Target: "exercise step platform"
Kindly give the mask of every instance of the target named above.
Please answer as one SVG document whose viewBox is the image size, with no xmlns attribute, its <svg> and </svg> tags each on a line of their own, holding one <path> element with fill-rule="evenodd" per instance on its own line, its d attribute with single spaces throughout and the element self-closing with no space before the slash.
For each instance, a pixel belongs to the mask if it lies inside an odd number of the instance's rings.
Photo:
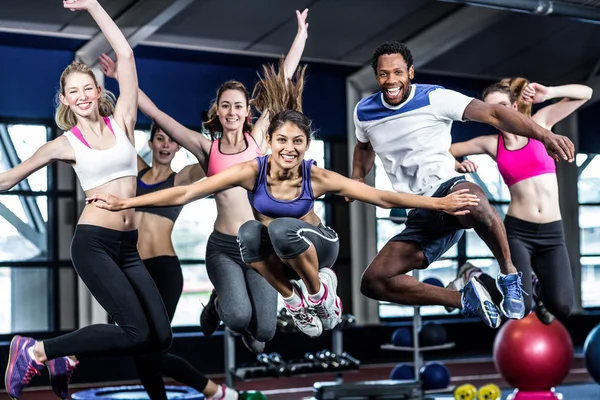
<svg viewBox="0 0 600 400">
<path fill-rule="evenodd" d="M 377 381 L 353 382 L 316 382 L 313 386 L 315 400 L 335 400 L 339 399 L 356 400 L 423 400 L 424 393 L 420 382 L 397 380 L 379 380 Z"/>
</svg>

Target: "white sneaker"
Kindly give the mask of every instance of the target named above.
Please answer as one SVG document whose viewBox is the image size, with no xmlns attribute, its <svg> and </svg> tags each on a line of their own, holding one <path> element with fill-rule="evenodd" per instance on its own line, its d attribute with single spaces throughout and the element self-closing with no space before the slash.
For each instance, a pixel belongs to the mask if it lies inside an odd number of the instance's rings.
<svg viewBox="0 0 600 400">
<path fill-rule="evenodd" d="M 298 282 L 292 280 L 290 281 L 296 292 L 300 297 L 302 302 L 300 306 L 296 307 L 292 307 L 286 303 L 285 306 L 292 318 L 297 328 L 310 337 L 317 337 L 321 335 L 323 330 L 323 324 L 319 318 L 311 313 L 308 307 L 308 303 L 303 291 Z"/>
<path fill-rule="evenodd" d="M 337 277 L 334 271 L 329 268 L 322 268 L 319 273 L 320 279 L 325 291 L 323 297 L 318 303 L 313 303 L 307 296 L 309 306 L 322 322 L 323 328 L 325 330 L 332 330 L 335 326 L 341 322 L 343 308 L 342 303 L 336 292 L 338 283 Z"/>
<path fill-rule="evenodd" d="M 468 262 L 467 262 L 458 269 L 457 274 L 457 278 L 449 283 L 445 288 L 456 291 L 461 291 L 469 281 L 469 276 L 471 273 L 471 271 L 475 271 L 482 272 L 482 270 Z M 455 308 L 446 306 L 445 308 L 447 312 L 451 312 L 455 310 Z"/>
<path fill-rule="evenodd" d="M 230 388 L 225 385 L 221 385 L 222 392 L 222 396 L 216 397 L 208 397 L 207 400 L 238 400 L 239 396 L 238 392 L 234 389 Z"/>
</svg>

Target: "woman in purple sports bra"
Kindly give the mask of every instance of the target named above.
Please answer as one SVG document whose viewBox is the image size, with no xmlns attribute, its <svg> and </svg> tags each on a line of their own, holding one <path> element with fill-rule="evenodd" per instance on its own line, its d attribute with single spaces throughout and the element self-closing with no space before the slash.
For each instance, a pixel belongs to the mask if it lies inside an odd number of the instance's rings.
<svg viewBox="0 0 600 400">
<path fill-rule="evenodd" d="M 212 335 L 222 320 L 229 329 L 241 335 L 242 341 L 251 352 L 260 353 L 264 348 L 264 343 L 272 339 L 276 331 L 277 305 L 277 292 L 255 271 L 247 267 L 241 258 L 236 239 L 240 226 L 247 221 L 254 219 L 245 191 L 240 188 L 232 188 L 215 194 L 217 213 L 214 229 L 208 240 L 205 257 L 207 273 L 215 289 L 201 315 L 201 328 L 206 337 Z M 209 111 L 209 120 L 204 124 L 211 137 L 187 128 L 159 109 L 143 91 L 139 90 L 139 109 L 161 127 L 166 134 L 193 154 L 209 176 L 237 163 L 252 160 L 266 151 L 267 147 L 264 136 L 270 121 L 270 114 L 264 111 L 255 123 L 251 123 L 250 96 L 243 83 L 231 80 L 221 85 L 217 91 L 216 101 Z M 297 34 L 283 64 L 284 73 L 288 78 L 293 75 L 300 61 L 308 35 L 307 9 L 302 12 L 296 11 L 298 26 Z M 100 62 L 103 72 L 113 78 L 114 63 L 105 55 L 101 55 Z"/>
<path fill-rule="evenodd" d="M 500 172 L 510 192 L 511 202 L 504 222 L 511 251 L 515 265 L 522 274 L 523 291 L 532 295 L 533 303 L 526 304 L 528 314 L 533 308 L 541 321 L 548 324 L 556 317 L 563 321 L 570 315 L 573 304 L 573 284 L 569 258 L 565 244 L 559 202 L 559 196 L 555 162 L 546 151 L 541 142 L 502 131 L 499 135 L 483 135 L 468 141 L 453 144 L 450 151 L 456 157 L 478 154 L 487 154 L 496 160 Z M 530 117 L 542 127 L 549 129 L 583 105 L 592 96 L 592 88 L 576 84 L 553 87 L 547 87 L 537 83 L 530 83 L 524 78 L 507 78 L 487 88 L 482 96 L 486 103 L 499 104 L 513 108 Z M 457 279 L 448 286 L 458 289 L 473 276 L 479 276 L 494 298 L 498 295 L 493 279 L 468 263 L 459 270 Z M 532 115 L 532 104 L 542 103 L 555 98 L 563 99 L 541 109 Z M 467 160 L 458 167 L 459 172 L 474 172 L 477 166 Z"/>
<path fill-rule="evenodd" d="M 305 160 L 304 156 L 310 145 L 311 137 L 310 121 L 301 113 L 302 69 L 295 84 L 282 75 L 268 72 L 259 86 L 258 103 L 263 98 L 284 97 L 273 104 L 281 104 L 284 109 L 266 108 L 273 117 L 266 133 L 266 140 L 273 153 L 231 167 L 211 177 L 191 185 L 168 189 L 132 199 L 119 199 L 111 195 L 97 195 L 87 199 L 99 207 L 113 211 L 143 206 L 161 206 L 185 204 L 229 188 L 238 188 L 245 191 L 256 220 L 248 220 L 240 227 L 237 238 L 243 261 L 254 271 L 258 272 L 282 297 L 297 327 L 308 336 L 317 337 L 325 330 L 333 329 L 341 320 L 342 304 L 336 293 L 337 277 L 331 268 L 337 259 L 339 245 L 337 233 L 323 224 L 313 209 L 315 199 L 327 193 L 337 194 L 383 207 L 420 208 L 434 209 L 457 215 L 463 215 L 469 212 L 468 208 L 478 205 L 478 197 L 459 190 L 443 198 L 427 197 L 379 190 L 316 166 L 312 160 Z"/>
</svg>

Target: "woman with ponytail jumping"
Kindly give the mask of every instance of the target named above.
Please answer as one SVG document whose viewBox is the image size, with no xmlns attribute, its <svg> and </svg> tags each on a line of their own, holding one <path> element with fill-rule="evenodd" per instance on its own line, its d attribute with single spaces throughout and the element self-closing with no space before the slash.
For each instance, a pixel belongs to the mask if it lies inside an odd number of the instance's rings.
<svg viewBox="0 0 600 400">
<path fill-rule="evenodd" d="M 559 203 L 559 196 L 555 163 L 546 151 L 544 145 L 539 141 L 503 131 L 499 134 L 480 136 L 468 141 L 453 144 L 450 151 L 456 157 L 480 154 L 487 154 L 496 160 L 500 174 L 510 191 L 511 201 L 504 221 L 511 253 L 516 267 L 522 275 L 523 290 L 532 296 L 536 314 L 543 323 L 550 324 L 555 317 L 562 321 L 570 315 L 573 304 L 573 284 L 569 258 L 565 243 Z M 582 106 L 592 96 L 592 89 L 586 86 L 574 84 L 554 87 L 549 87 L 536 83 L 530 83 L 524 78 L 506 78 L 484 90 L 483 99 L 486 103 L 504 105 L 531 117 L 535 122 L 548 130 Z M 468 263 L 458 273 L 459 277 L 448 286 L 459 290 L 472 276 L 487 278 L 480 269 Z M 540 109 L 532 117 L 532 105 L 557 98 L 563 99 Z M 482 279 L 493 298 L 499 296 L 491 278 Z M 526 302 L 526 314 L 532 310 L 532 302 Z M 471 164 L 474 168 L 465 169 L 460 172 L 473 172 L 477 167 Z"/>
</svg>

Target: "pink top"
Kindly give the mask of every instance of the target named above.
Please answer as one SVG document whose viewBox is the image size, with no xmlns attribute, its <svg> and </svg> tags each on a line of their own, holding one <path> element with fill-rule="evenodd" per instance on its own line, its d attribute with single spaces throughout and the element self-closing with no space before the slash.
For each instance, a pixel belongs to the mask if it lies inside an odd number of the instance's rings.
<svg viewBox="0 0 600 400">
<path fill-rule="evenodd" d="M 548 154 L 545 147 L 540 141 L 529 138 L 527 144 L 522 148 L 515 150 L 510 150 L 506 149 L 502 134 L 498 134 L 498 139 L 497 154 L 496 161 L 500 172 L 507 186 L 511 186 L 520 181 L 536 176 L 556 172 L 556 166 L 555 162 Z"/>
<path fill-rule="evenodd" d="M 82 134 L 80 130 L 77 126 L 74 126 L 71 130 L 71 131 L 83 144 L 89 148 L 91 148 L 91 147 L 85 139 Z M 109 128 L 112 133 L 115 134 L 114 130 L 113 130 L 111 122 L 109 117 L 102 117 L 104 121 Z"/>
<path fill-rule="evenodd" d="M 209 156 L 207 172 L 207 177 L 214 175 L 234 165 L 244 162 L 252 160 L 259 156 L 263 156 L 262 152 L 251 135 L 245 132 L 244 135 L 244 139 L 246 143 L 246 149 L 238 153 L 228 154 L 220 152 L 220 139 L 213 140 Z"/>
</svg>

